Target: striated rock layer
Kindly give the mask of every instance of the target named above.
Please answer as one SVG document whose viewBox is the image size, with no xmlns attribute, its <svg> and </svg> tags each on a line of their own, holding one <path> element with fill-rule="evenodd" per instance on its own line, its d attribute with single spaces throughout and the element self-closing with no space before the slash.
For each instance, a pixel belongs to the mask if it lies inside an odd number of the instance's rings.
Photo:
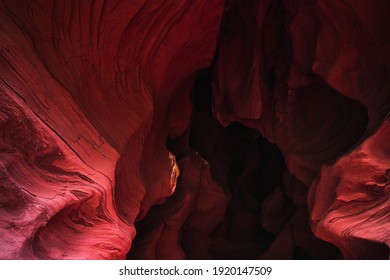
<svg viewBox="0 0 390 280">
<path fill-rule="evenodd" d="M 176 180 L 179 173 L 175 159 L 165 147 L 166 138 L 179 136 L 188 126 L 191 107 L 189 96 L 196 70 L 210 66 L 215 48 L 223 6 L 222 1 L 48 1 L 1 1 L 0 14 L 1 140 L 1 191 L 0 202 L 1 258 L 39 258 L 68 259 L 125 258 L 135 234 L 134 221 L 145 217 L 152 205 L 163 203 L 175 190 Z"/>
<path fill-rule="evenodd" d="M 390 234 L 390 122 L 390 65 L 389 2 L 385 0 L 220 0 L 206 1 L 98 0 L 94 1 L 0 0 L 0 259 L 382 259 L 389 258 Z"/>
<path fill-rule="evenodd" d="M 320 177 L 313 182 L 309 196 L 313 231 L 321 238 L 337 245 L 341 250 L 345 258 L 379 259 L 388 257 L 390 242 L 390 177 L 389 160 L 390 145 L 388 139 L 390 135 L 390 119 L 387 118 L 377 132 L 350 153 L 339 159 L 335 164 L 328 166 L 323 166 Z"/>
<path fill-rule="evenodd" d="M 390 109 L 390 55 L 389 51 L 390 41 L 387 16 L 390 6 L 387 1 L 267 1 L 234 1 L 228 1 L 223 19 L 216 58 L 214 84 L 214 112 L 217 119 L 224 125 L 237 121 L 256 129 L 270 141 L 276 144 L 285 157 L 288 171 L 310 189 L 311 228 L 317 236 L 334 244 L 340 249 L 343 258 L 389 258 L 388 204 L 388 182 L 386 173 L 388 168 L 386 147 L 388 140 L 384 120 Z M 377 146 L 375 155 L 366 145 Z M 376 156 L 381 157 L 383 161 L 378 163 Z"/>
</svg>

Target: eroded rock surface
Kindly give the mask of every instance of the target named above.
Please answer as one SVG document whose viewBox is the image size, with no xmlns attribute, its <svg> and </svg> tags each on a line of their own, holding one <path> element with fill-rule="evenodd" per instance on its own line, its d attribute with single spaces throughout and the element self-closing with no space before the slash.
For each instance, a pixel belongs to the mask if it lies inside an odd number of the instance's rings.
<svg viewBox="0 0 390 280">
<path fill-rule="evenodd" d="M 97 1 L 1 0 L 0 6 L 0 259 L 336 259 L 385 259 L 389 257 L 390 128 L 388 115 L 390 111 L 390 63 L 389 2 L 385 0 L 305 0 L 121 1 L 113 0 Z"/>
</svg>

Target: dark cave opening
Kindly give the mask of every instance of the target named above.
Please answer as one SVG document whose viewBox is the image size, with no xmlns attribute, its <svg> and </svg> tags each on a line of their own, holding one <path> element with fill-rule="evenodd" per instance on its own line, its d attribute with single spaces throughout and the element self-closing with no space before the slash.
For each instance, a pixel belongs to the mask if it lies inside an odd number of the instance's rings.
<svg viewBox="0 0 390 280">
<path fill-rule="evenodd" d="M 221 187 L 226 188 L 231 195 L 231 199 L 224 219 L 214 232 L 214 236 L 224 241 L 215 243 L 210 250 L 210 254 L 217 259 L 246 259 L 255 258 L 269 247 L 274 239 L 274 235 L 263 228 L 257 219 L 260 215 L 262 202 L 277 186 L 282 184 L 282 174 L 286 169 L 283 155 L 275 145 L 270 143 L 255 130 L 244 126 L 238 122 L 234 122 L 225 127 L 221 126 L 212 115 L 212 79 L 210 70 L 204 70 L 199 74 L 194 86 L 193 95 L 193 110 L 189 140 L 190 147 L 198 152 L 211 165 L 211 174 Z"/>
<path fill-rule="evenodd" d="M 286 170 L 285 161 L 283 155 L 275 145 L 267 141 L 257 130 L 246 127 L 240 123 L 234 122 L 225 127 L 221 126 L 212 114 L 212 85 L 211 74 L 209 70 L 204 70 L 199 74 L 194 86 L 193 97 L 193 110 L 189 138 L 189 146 L 196 151 L 206 160 L 211 163 L 211 171 L 213 176 L 221 185 L 229 188 L 230 190 L 243 188 L 247 188 L 251 194 L 259 201 L 263 200 L 276 185 L 281 184 L 282 173 Z"/>
<path fill-rule="evenodd" d="M 248 128 L 236 121 L 223 128 L 213 116 L 212 109 L 212 76 L 210 68 L 199 72 L 192 93 L 192 100 L 193 108 L 190 126 L 186 133 L 175 139 L 167 139 L 167 148 L 175 155 L 182 173 L 178 179 L 176 192 L 163 204 L 154 206 L 143 220 L 136 222 L 137 235 L 133 241 L 132 248 L 126 257 L 130 259 L 142 259 L 145 244 L 149 242 L 151 237 L 161 223 L 165 227 L 170 216 L 182 206 L 182 201 L 185 194 L 185 187 L 182 183 L 186 170 L 181 162 L 187 157 L 191 150 L 203 158 L 210 166 L 210 172 L 212 177 L 229 197 L 229 202 L 222 218 L 211 232 L 208 242 L 207 256 L 211 259 L 246 259 L 267 258 L 268 254 L 271 258 L 294 259 L 309 259 L 314 258 L 333 259 L 338 257 L 339 253 L 338 249 L 332 245 L 316 238 L 309 229 L 308 220 L 307 205 L 296 205 L 294 188 L 297 184 L 297 180 L 288 172 L 283 155 L 276 145 L 272 144 L 255 129 Z M 313 243 L 318 243 L 323 252 L 311 253 L 295 239 L 295 225 L 291 220 L 298 224 L 297 229 L 301 231 L 303 226 Z M 188 241 L 188 236 L 192 235 L 190 227 L 184 224 L 179 241 L 187 259 L 201 259 L 206 258 L 195 253 Z M 292 242 L 291 247 L 278 245 L 281 233 L 286 235 L 285 231 L 289 232 Z M 298 183 L 300 192 L 306 197 L 306 191 L 302 183 Z M 296 214 L 304 220 L 296 221 Z M 275 213 L 268 208 L 278 208 Z M 279 250 L 286 250 L 286 253 L 279 254 Z M 274 206 L 274 197 L 278 197 Z"/>
<path fill-rule="evenodd" d="M 58 5 L 52 1 L 38 1 L 4 0 L 0 6 L 2 43 L 0 53 L 0 259 L 267 259 L 389 259 L 390 213 L 390 37 L 387 29 L 390 10 L 390 1 L 312 1 L 252 0 L 190 1 L 90 1 L 72 1 L 72 5 Z"/>
</svg>

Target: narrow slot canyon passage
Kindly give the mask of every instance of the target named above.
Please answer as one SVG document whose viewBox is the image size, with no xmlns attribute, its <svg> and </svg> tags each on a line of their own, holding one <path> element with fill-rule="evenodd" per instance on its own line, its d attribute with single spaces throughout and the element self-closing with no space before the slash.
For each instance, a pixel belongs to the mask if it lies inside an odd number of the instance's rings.
<svg viewBox="0 0 390 280">
<path fill-rule="evenodd" d="M 186 207 L 180 202 L 186 192 L 193 192 L 191 202 L 195 201 L 195 206 L 190 215 L 182 218 L 182 229 L 179 234 L 170 240 L 171 244 L 179 243 L 188 259 L 307 259 L 334 259 L 339 257 L 339 252 L 336 247 L 315 237 L 309 230 L 306 196 L 308 188 L 287 172 L 283 155 L 275 145 L 270 143 L 255 130 L 235 122 L 223 128 L 212 114 L 212 79 L 210 70 L 203 70 L 197 76 L 192 93 L 192 101 L 193 107 L 190 125 L 188 131 L 176 139 L 168 139 L 167 147 L 176 156 L 181 173 L 175 193 L 163 204 L 152 208 L 146 218 L 135 224 L 138 233 L 128 256 L 129 259 L 175 258 L 175 255 L 150 255 L 144 252 L 153 252 L 150 248 L 153 239 L 158 240 L 160 233 L 157 228 L 164 232 L 171 221 L 175 221 L 176 213 Z M 208 180 L 213 180 L 214 193 L 207 193 L 207 181 L 202 184 L 203 168 L 207 169 Z M 220 210 L 209 206 L 211 202 L 215 205 L 223 206 Z M 166 247 L 169 240 L 164 240 Z M 196 180 L 191 181 L 189 176 Z"/>
<path fill-rule="evenodd" d="M 0 0 L 0 259 L 91 259 L 170 260 L 193 259 L 217 260 L 282 259 L 295 260 L 390 259 L 390 64 L 389 1 L 321 0 L 249 0 L 101 1 Z"/>
</svg>

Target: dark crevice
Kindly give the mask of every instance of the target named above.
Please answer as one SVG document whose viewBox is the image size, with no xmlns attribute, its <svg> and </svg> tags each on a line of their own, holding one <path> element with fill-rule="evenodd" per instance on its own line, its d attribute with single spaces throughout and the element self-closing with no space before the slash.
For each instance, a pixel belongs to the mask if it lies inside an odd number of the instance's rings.
<svg viewBox="0 0 390 280">
<path fill-rule="evenodd" d="M 300 201 L 306 201 L 308 185 L 304 185 L 287 170 L 283 154 L 275 144 L 271 143 L 255 129 L 249 128 L 238 122 L 233 122 L 224 127 L 213 117 L 213 94 L 221 94 L 213 91 L 212 80 L 216 81 L 213 76 L 216 70 L 216 58 L 223 49 L 218 45 L 215 54 L 214 61 L 210 68 L 199 71 L 191 93 L 192 113 L 189 128 L 183 135 L 174 139 L 168 138 L 166 143 L 167 149 L 176 156 L 182 176 L 186 172 L 181 163 L 193 150 L 209 163 L 211 175 L 218 184 L 229 196 L 229 202 L 223 218 L 208 238 L 208 257 L 216 259 L 250 259 L 266 257 L 275 258 L 279 257 L 278 251 L 283 251 L 280 255 L 285 258 L 298 259 L 337 259 L 340 252 L 336 247 L 315 237 L 310 230 L 307 204 L 303 202 L 297 206 L 296 196 L 302 196 Z M 321 163 L 317 166 L 313 166 L 313 180 L 323 163 L 332 163 L 341 155 L 349 151 L 361 141 L 368 122 L 367 109 L 358 101 L 345 97 L 322 80 L 313 73 L 308 73 L 308 84 L 294 89 L 287 89 L 284 82 L 287 80 L 292 48 L 288 27 L 291 20 L 288 15 L 297 7 L 290 7 L 288 12 L 282 1 L 275 1 L 272 12 L 266 16 L 262 30 L 258 30 L 264 43 L 270 39 L 270 45 L 265 44 L 261 52 L 263 63 L 260 70 L 269 99 L 265 102 L 272 115 L 278 115 L 273 111 L 277 103 L 282 107 L 294 106 L 294 125 L 289 133 L 292 139 L 283 139 L 275 142 L 289 150 L 306 143 L 313 149 L 304 155 L 306 160 Z M 148 239 L 150 234 L 181 207 L 184 192 L 180 176 L 176 192 L 163 204 L 152 207 L 145 219 L 136 223 L 137 235 L 133 242 L 133 248 L 127 257 L 139 258 L 142 253 L 142 246 Z M 238 6 L 226 10 L 220 27 L 219 42 L 227 44 L 234 34 L 241 34 L 251 44 L 254 38 L 244 34 L 248 24 L 253 26 L 255 19 L 240 16 L 240 9 L 247 5 L 251 6 L 254 2 L 238 5 L 238 1 L 231 1 L 229 5 Z M 190 259 L 198 257 L 188 245 L 179 238 L 179 242 L 186 255 Z M 240 64 L 253 63 L 253 57 L 242 49 Z M 233 104 L 225 100 L 222 107 L 228 115 L 234 113 Z M 267 217 L 269 200 L 278 211 Z M 181 233 L 187 238 L 191 235 L 189 228 L 184 225 Z M 295 240 L 295 234 L 303 234 L 308 240 Z M 344 140 L 335 136 L 344 132 L 340 130 L 348 130 Z M 293 240 L 292 245 L 287 242 L 279 245 L 280 239 Z M 316 143 L 319 133 L 323 133 L 322 143 Z M 294 99 L 294 104 L 283 104 L 290 98 Z M 381 247 L 375 251 L 385 252 Z M 324 251 L 318 253 L 317 247 Z"/>
</svg>

